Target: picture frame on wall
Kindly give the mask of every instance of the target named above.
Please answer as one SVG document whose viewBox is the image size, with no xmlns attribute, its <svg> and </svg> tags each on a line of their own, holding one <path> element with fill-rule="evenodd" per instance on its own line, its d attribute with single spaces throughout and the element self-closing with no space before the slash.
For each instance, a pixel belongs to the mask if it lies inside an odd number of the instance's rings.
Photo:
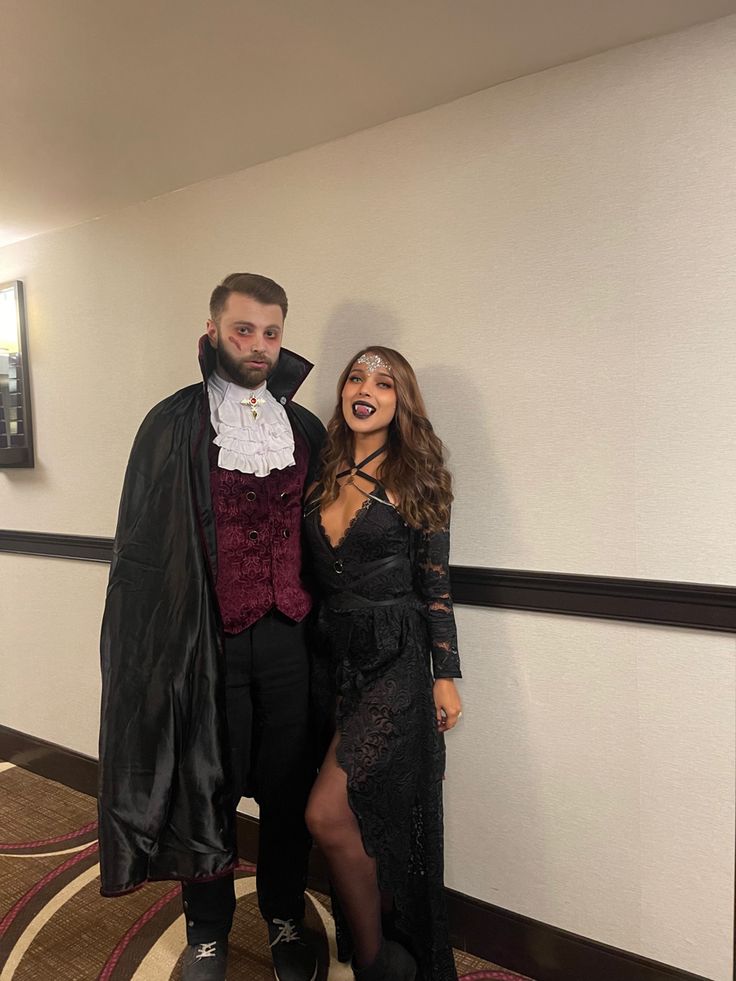
<svg viewBox="0 0 736 981">
<path fill-rule="evenodd" d="M 22 282 L 17 280 L 0 284 L 0 468 L 34 468 L 34 448 L 24 293 Z"/>
</svg>

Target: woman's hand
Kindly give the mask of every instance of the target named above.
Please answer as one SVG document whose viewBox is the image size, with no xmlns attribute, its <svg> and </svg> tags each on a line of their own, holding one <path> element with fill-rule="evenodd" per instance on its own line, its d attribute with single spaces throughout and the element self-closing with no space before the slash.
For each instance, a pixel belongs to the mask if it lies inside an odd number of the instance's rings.
<svg viewBox="0 0 736 981">
<path fill-rule="evenodd" d="M 437 726 L 440 731 L 444 732 L 454 727 L 462 714 L 461 707 L 461 701 L 453 679 L 439 679 L 434 682 L 433 695 L 436 712 Z"/>
</svg>

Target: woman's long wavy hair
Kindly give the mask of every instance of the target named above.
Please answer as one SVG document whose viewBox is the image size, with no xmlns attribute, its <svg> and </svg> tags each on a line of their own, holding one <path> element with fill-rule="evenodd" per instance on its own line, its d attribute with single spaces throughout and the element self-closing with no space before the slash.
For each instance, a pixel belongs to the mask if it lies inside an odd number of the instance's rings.
<svg viewBox="0 0 736 981">
<path fill-rule="evenodd" d="M 337 388 L 337 404 L 327 428 L 327 438 L 321 456 L 322 508 L 337 498 L 340 489 L 335 475 L 350 464 L 353 453 L 353 433 L 344 418 L 342 407 L 342 392 L 354 364 L 365 352 L 377 355 L 390 365 L 396 393 L 396 411 L 389 428 L 387 454 L 380 466 L 377 475 L 385 487 L 390 491 L 403 518 L 411 527 L 435 531 L 449 528 L 451 503 L 453 499 L 451 477 L 444 463 L 443 444 L 432 428 L 414 371 L 406 359 L 396 350 L 381 346 L 372 345 L 362 349 L 350 360 L 340 376 Z"/>
</svg>

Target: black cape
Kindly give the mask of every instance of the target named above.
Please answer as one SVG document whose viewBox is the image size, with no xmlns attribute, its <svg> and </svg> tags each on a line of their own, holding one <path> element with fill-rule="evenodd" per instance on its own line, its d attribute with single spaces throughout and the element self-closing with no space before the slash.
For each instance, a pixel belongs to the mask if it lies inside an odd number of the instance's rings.
<svg viewBox="0 0 736 981">
<path fill-rule="evenodd" d="M 127 893 L 147 880 L 171 879 L 204 880 L 227 872 L 237 860 L 230 787 L 229 752 L 225 704 L 222 630 L 214 586 L 216 574 L 215 521 L 211 502 L 208 452 L 210 416 L 206 380 L 214 366 L 214 354 L 205 336 L 200 342 L 200 363 L 205 381 L 180 390 L 154 407 L 144 420 L 134 442 L 124 480 L 101 636 L 102 690 L 98 805 L 102 895 Z M 284 348 L 267 386 L 284 405 L 293 428 L 306 438 L 310 447 L 309 483 L 314 477 L 325 429 L 315 415 L 290 400 L 313 365 Z"/>
</svg>

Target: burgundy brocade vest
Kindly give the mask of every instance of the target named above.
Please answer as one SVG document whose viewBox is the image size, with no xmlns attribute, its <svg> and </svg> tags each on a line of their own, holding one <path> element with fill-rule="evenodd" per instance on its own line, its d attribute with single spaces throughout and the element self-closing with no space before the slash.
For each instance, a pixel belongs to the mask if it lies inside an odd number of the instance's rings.
<svg viewBox="0 0 736 981">
<path fill-rule="evenodd" d="M 302 499 L 308 466 L 309 449 L 303 438 L 295 432 L 295 465 L 282 470 L 273 470 L 266 478 L 218 467 L 218 447 L 211 443 L 209 449 L 211 494 L 216 526 L 218 568 L 216 590 L 225 633 L 237 634 L 253 624 L 274 607 L 294 621 L 301 621 L 311 609 L 312 600 L 301 579 L 302 558 L 301 542 Z"/>
</svg>

